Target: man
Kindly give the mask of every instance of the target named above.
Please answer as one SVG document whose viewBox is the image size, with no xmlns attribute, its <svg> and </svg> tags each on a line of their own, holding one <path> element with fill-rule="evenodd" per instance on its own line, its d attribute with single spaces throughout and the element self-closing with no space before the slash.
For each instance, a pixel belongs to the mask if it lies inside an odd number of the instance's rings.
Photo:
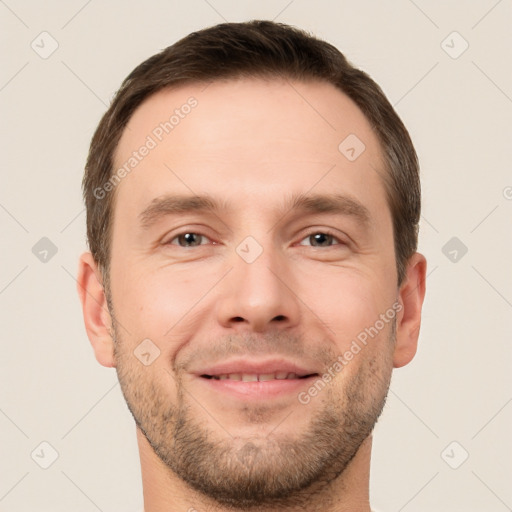
<svg viewBox="0 0 512 512">
<path fill-rule="evenodd" d="M 421 201 L 417 158 L 409 134 L 380 89 L 367 74 L 351 66 L 336 48 L 292 27 L 267 21 L 227 23 L 193 33 L 139 65 L 125 80 L 93 136 L 83 184 L 87 213 L 87 232 L 90 249 L 80 260 L 78 288 L 87 332 L 99 364 L 116 369 L 124 396 L 136 423 L 142 472 L 145 512 L 210 510 L 369 511 L 369 474 L 372 431 L 384 405 L 393 369 L 409 363 L 416 351 L 425 287 L 426 259 L 416 251 Z"/>
</svg>

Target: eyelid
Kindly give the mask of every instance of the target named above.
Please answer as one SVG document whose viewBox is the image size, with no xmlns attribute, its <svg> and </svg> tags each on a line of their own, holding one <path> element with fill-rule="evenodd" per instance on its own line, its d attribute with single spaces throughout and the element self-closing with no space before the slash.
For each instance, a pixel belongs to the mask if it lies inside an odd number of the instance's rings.
<svg viewBox="0 0 512 512">
<path fill-rule="evenodd" d="M 178 247 L 186 248 L 188 247 L 183 247 L 176 243 L 177 244 L 171 243 L 175 240 L 181 236 L 185 235 L 186 234 L 193 234 L 203 238 L 208 239 L 211 243 L 213 245 L 218 245 L 218 243 L 214 241 L 208 236 L 198 231 L 188 230 L 180 233 L 178 233 L 172 236 L 168 241 L 164 242 L 163 241 L 163 245 L 174 245 Z M 199 246 L 207 245 L 209 244 L 200 243 Z M 189 248 L 193 248 L 194 246 L 193 246 Z"/>
<path fill-rule="evenodd" d="M 185 227 L 176 228 L 180 230 L 178 231 L 172 230 L 174 231 L 170 233 L 166 233 L 161 239 L 161 245 L 174 245 L 178 247 L 182 247 L 177 244 L 170 243 L 177 238 L 186 234 L 194 234 L 209 239 L 214 245 L 219 243 L 213 240 L 212 236 L 206 234 L 209 230 L 203 226 L 198 227 L 190 226 L 183 226 Z M 200 244 L 201 246 L 208 244 Z"/>
<path fill-rule="evenodd" d="M 323 228 L 319 227 L 319 228 L 310 229 L 308 232 L 303 234 L 299 240 L 298 246 L 299 245 L 303 247 L 308 245 L 299 244 L 305 239 L 316 234 L 324 234 L 332 237 L 339 243 L 325 247 L 318 247 L 310 246 L 315 248 L 322 249 L 333 247 L 337 245 L 348 245 L 349 242 L 329 228 Z M 182 247 L 177 244 L 171 243 L 176 239 L 186 234 L 194 234 L 205 238 L 211 241 L 213 245 L 218 245 L 218 242 L 213 241 L 211 237 L 196 229 L 185 229 L 181 231 L 173 234 L 167 241 L 163 242 L 163 245 L 174 245 L 178 247 Z M 202 246 L 208 244 L 199 244 L 199 246 L 193 246 L 189 248 Z M 186 246 L 181 248 L 187 248 Z"/>
<path fill-rule="evenodd" d="M 336 241 L 340 243 L 335 245 L 347 245 L 349 242 L 329 228 L 316 228 L 309 231 L 301 237 L 299 242 L 303 241 L 304 239 L 316 234 L 324 234 L 333 237 Z M 326 247 L 330 248 L 336 246 L 332 245 Z M 323 247 L 313 247 L 321 249 Z"/>
</svg>

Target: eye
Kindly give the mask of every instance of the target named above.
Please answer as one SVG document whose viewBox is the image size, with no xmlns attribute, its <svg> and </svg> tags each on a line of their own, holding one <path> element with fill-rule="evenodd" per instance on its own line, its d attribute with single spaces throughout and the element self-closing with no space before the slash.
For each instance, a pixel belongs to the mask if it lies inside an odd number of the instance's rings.
<svg viewBox="0 0 512 512">
<path fill-rule="evenodd" d="M 332 242 L 335 241 L 339 243 L 333 245 L 345 245 L 343 241 L 342 241 L 333 234 L 328 231 L 319 231 L 311 233 L 301 240 L 307 240 L 311 243 L 307 244 L 300 243 L 299 245 L 308 245 L 314 247 L 331 247 L 333 246 Z"/>
<path fill-rule="evenodd" d="M 206 236 L 199 233 L 193 232 L 185 232 L 175 236 L 175 237 L 169 240 L 165 245 L 178 245 L 185 248 L 190 247 L 201 246 L 206 244 L 201 243 L 201 239 L 210 240 Z M 174 243 L 175 240 L 178 243 Z"/>
<path fill-rule="evenodd" d="M 347 245 L 332 233 L 328 231 L 317 231 L 309 234 L 302 239 L 299 245 L 315 247 L 332 247 L 336 245 Z M 190 231 L 191 232 L 184 232 L 176 235 L 164 245 L 177 245 L 184 248 L 197 247 L 197 246 L 206 245 L 210 239 L 204 235 L 199 233 Z M 307 240 L 310 243 L 302 243 Z"/>
</svg>

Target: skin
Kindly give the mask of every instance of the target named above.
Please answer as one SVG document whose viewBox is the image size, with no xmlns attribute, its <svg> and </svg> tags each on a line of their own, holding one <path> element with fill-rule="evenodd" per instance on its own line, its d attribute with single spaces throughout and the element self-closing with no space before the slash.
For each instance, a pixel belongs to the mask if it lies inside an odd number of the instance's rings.
<svg viewBox="0 0 512 512">
<path fill-rule="evenodd" d="M 425 288 L 426 259 L 417 252 L 409 259 L 405 281 L 398 288 L 391 217 L 382 180 L 384 155 L 367 119 L 349 98 L 329 84 L 243 79 L 164 90 L 148 98 L 135 112 L 117 147 L 116 166 L 121 166 L 155 128 L 193 95 L 198 104 L 116 187 L 111 259 L 110 296 L 106 297 L 102 276 L 90 252 L 80 258 L 78 286 L 87 333 L 100 365 L 116 368 L 125 398 L 136 421 L 146 512 L 201 510 L 252 510 L 369 511 L 369 472 L 373 427 L 385 402 L 393 369 L 410 363 L 416 352 Z M 365 328 L 372 326 L 395 303 L 400 310 L 307 405 L 299 402 L 296 392 L 256 401 L 219 393 L 193 372 L 237 354 L 252 358 L 276 356 L 292 359 L 323 374 Z M 166 194 L 209 195 L 230 202 L 230 208 L 216 212 L 195 212 L 166 215 L 144 230 L 139 215 L 154 199 Z M 330 194 L 334 192 L 348 196 L 368 209 L 369 224 L 350 214 L 293 212 L 282 207 L 292 194 Z M 366 148 L 355 161 L 349 161 L 337 147 L 350 134 L 356 134 Z M 161 354 L 147 367 L 133 355 L 143 339 L 150 339 Z M 250 264 L 235 249 L 250 235 L 263 252 Z M 176 235 L 198 233 L 188 241 Z M 326 231 L 335 238 L 312 236 Z"/>
</svg>

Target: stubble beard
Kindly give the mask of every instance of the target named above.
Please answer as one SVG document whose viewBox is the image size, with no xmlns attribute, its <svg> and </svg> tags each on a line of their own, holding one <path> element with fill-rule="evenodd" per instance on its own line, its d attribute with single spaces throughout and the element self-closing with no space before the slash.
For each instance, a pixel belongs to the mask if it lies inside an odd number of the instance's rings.
<svg viewBox="0 0 512 512">
<path fill-rule="evenodd" d="M 210 426 L 212 418 L 201 409 L 201 421 L 193 411 L 202 407 L 183 386 L 180 376 L 167 372 L 166 379 L 154 380 L 154 375 L 135 358 L 130 347 L 121 339 L 111 310 L 113 321 L 112 333 L 115 343 L 116 370 L 127 405 L 137 425 L 156 454 L 169 469 L 193 489 L 228 509 L 262 510 L 266 507 L 275 507 L 281 510 L 302 507 L 312 502 L 312 495 L 321 493 L 344 472 L 364 441 L 371 433 L 385 405 L 392 371 L 390 346 L 395 346 L 396 319 L 392 322 L 387 341 L 382 339 L 386 353 L 379 358 L 371 357 L 364 359 L 358 371 L 349 375 L 341 389 L 336 390 L 328 384 L 320 393 L 323 407 L 314 409 L 308 428 L 293 438 L 285 434 L 287 423 L 293 422 L 295 415 L 305 415 L 308 406 L 298 404 L 287 417 L 277 413 L 273 417 L 276 425 L 267 436 L 241 437 L 232 432 L 222 432 L 222 438 Z M 266 408 L 254 406 L 248 416 L 256 423 L 265 417 Z M 176 404 L 172 403 L 168 390 L 174 383 L 177 393 Z M 311 400 L 321 400 L 319 395 Z"/>
</svg>

